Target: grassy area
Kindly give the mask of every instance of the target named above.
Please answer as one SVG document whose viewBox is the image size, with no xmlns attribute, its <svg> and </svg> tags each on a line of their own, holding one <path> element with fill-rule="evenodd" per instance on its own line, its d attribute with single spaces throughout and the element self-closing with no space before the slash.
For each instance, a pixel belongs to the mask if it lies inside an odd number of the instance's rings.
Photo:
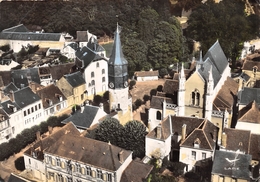
<svg viewBox="0 0 260 182">
<path fill-rule="evenodd" d="M 110 57 L 110 56 L 112 52 L 113 46 L 113 42 L 109 42 L 111 43 L 104 44 L 102 45 L 106 51 L 106 56 L 109 57 Z"/>
</svg>

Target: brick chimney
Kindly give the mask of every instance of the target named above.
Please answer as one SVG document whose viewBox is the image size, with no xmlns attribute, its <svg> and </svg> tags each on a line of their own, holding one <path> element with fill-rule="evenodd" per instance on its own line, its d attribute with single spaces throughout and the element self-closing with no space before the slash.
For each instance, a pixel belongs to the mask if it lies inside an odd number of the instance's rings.
<svg viewBox="0 0 260 182">
<path fill-rule="evenodd" d="M 182 129 L 182 134 L 181 141 L 184 141 L 186 138 L 186 124 L 183 124 Z"/>
<path fill-rule="evenodd" d="M 9 96 L 10 100 L 14 102 L 15 101 L 14 94 L 13 90 L 12 89 L 9 93 Z"/>
<path fill-rule="evenodd" d="M 162 133 L 161 123 L 157 126 L 156 131 L 156 137 L 157 139 L 161 139 Z"/>
<path fill-rule="evenodd" d="M 226 148 L 227 144 L 227 136 L 224 131 L 222 134 L 221 141 L 221 143 L 224 148 Z"/>
<path fill-rule="evenodd" d="M 121 163 L 125 162 L 124 161 L 123 156 L 123 150 L 121 150 L 118 155 L 119 161 Z"/>
</svg>

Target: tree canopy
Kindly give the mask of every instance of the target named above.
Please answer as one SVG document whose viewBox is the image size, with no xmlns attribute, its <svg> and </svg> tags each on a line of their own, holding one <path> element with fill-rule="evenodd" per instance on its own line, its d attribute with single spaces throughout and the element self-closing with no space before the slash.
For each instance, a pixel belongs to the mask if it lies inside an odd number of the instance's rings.
<svg viewBox="0 0 260 182">
<path fill-rule="evenodd" d="M 114 118 L 107 118 L 102 122 L 96 130 L 95 133 L 94 139 L 106 142 L 109 142 L 114 145 L 118 146 L 127 150 L 129 150 L 133 151 L 133 157 L 143 157 L 145 153 L 144 148 L 145 148 L 145 144 L 146 128 L 141 122 L 135 120 L 127 122 L 124 126 L 120 124 L 118 120 Z"/>
<path fill-rule="evenodd" d="M 247 16 L 244 11 L 245 5 L 242 0 L 224 0 L 219 3 L 214 3 L 213 0 L 209 0 L 205 3 L 200 5 L 195 9 L 193 11 L 188 21 L 188 27 L 186 31 L 186 35 L 192 39 L 196 40 L 201 42 L 201 47 L 203 52 L 206 52 L 213 44 L 218 39 L 227 57 L 232 59 L 232 61 L 235 61 L 239 54 L 242 48 L 243 42 L 254 38 L 259 34 L 259 18 L 255 15 Z"/>
</svg>

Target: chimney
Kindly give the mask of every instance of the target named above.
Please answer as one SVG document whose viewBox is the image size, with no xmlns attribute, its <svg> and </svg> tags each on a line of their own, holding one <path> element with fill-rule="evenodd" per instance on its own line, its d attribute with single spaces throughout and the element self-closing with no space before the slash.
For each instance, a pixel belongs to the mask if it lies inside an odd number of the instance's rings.
<svg viewBox="0 0 260 182">
<path fill-rule="evenodd" d="M 161 139 L 162 133 L 161 123 L 157 126 L 156 131 L 156 137 L 157 139 Z"/>
<path fill-rule="evenodd" d="M 37 131 L 36 134 L 36 140 L 38 141 L 42 140 L 41 139 L 40 131 Z"/>
<path fill-rule="evenodd" d="M 9 96 L 10 100 L 14 102 L 15 98 L 14 100 L 14 93 L 12 89 L 9 93 L 10 93 Z"/>
<path fill-rule="evenodd" d="M 221 141 L 221 143 L 224 148 L 226 148 L 227 144 L 227 136 L 224 131 L 222 134 Z"/>
<path fill-rule="evenodd" d="M 119 162 L 122 163 L 124 162 L 123 155 L 123 150 L 121 150 L 118 155 L 119 159 Z"/>
<path fill-rule="evenodd" d="M 162 121 L 166 116 L 166 99 L 164 98 L 162 112 Z"/>
<path fill-rule="evenodd" d="M 186 124 L 183 124 L 182 129 L 182 135 L 181 140 L 184 141 L 186 137 Z"/>
<path fill-rule="evenodd" d="M 215 141 L 217 141 L 217 135 L 218 131 L 217 133 L 217 128 L 214 128 L 213 133 L 213 141 L 217 142 Z"/>
<path fill-rule="evenodd" d="M 53 130 L 54 129 L 50 126 L 48 126 L 49 135 L 51 135 Z"/>
</svg>

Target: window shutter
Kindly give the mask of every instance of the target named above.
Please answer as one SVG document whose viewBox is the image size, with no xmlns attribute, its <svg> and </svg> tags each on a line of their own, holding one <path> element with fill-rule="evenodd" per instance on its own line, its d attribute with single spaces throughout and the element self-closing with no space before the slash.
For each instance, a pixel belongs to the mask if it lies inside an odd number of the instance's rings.
<svg viewBox="0 0 260 182">
<path fill-rule="evenodd" d="M 85 168 L 83 166 L 81 169 L 81 172 L 84 176 L 85 174 Z"/>
<path fill-rule="evenodd" d="M 102 174 L 102 179 L 105 181 L 107 181 L 107 174 L 105 173 Z"/>
<path fill-rule="evenodd" d="M 92 170 L 92 177 L 95 178 L 96 178 L 96 171 Z"/>
<path fill-rule="evenodd" d="M 64 170 L 65 166 L 65 162 L 63 160 L 61 163 L 61 166 Z"/>
</svg>

